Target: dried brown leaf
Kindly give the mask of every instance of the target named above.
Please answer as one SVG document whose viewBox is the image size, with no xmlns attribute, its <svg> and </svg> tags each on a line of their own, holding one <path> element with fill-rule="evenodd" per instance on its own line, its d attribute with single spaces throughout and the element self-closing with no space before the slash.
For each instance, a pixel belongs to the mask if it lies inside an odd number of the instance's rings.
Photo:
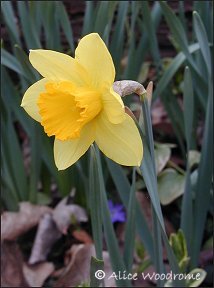
<svg viewBox="0 0 214 288">
<path fill-rule="evenodd" d="M 41 218 L 37 231 L 36 236 L 29 260 L 29 264 L 34 264 L 43 261 L 47 260 L 47 256 L 51 249 L 54 243 L 60 238 L 62 234 L 61 233 L 58 229 L 55 222 L 54 221 L 51 214 L 46 214 Z"/>
<path fill-rule="evenodd" d="M 82 283 L 89 283 L 90 279 L 90 270 L 91 256 L 95 257 L 95 250 L 94 245 L 90 244 L 82 244 L 78 245 L 73 245 L 70 250 L 67 251 L 65 259 L 65 264 L 66 266 L 59 279 L 55 282 L 54 287 L 76 287 Z M 107 279 L 113 273 L 111 267 L 110 260 L 108 252 L 104 251 L 103 250 L 104 270 L 106 274 L 104 281 L 106 287 L 115 287 L 115 282 L 114 278 Z M 56 275 L 57 271 L 54 274 Z"/>
<path fill-rule="evenodd" d="M 54 267 L 53 263 L 47 262 L 42 262 L 44 263 L 39 263 L 34 265 L 30 265 L 24 264 L 23 267 L 23 271 L 25 278 L 31 287 L 42 287 L 42 286 L 47 278 L 53 273 L 54 269 Z"/>
<path fill-rule="evenodd" d="M 1 245 L 1 287 L 29 287 L 24 277 L 24 275 L 22 269 L 23 263 L 23 259 L 22 254 L 18 246 L 15 242 L 4 241 Z"/>
<path fill-rule="evenodd" d="M 45 213 L 53 211 L 52 210 L 52 209 L 46 206 L 34 205 L 27 202 L 24 202 L 20 203 L 20 208 L 19 212 L 4 212 L 1 216 L 1 240 L 14 240 L 18 237 L 26 232 L 33 227 L 37 225 L 40 219 Z"/>
<path fill-rule="evenodd" d="M 66 267 L 65 267 L 64 271 L 61 276 L 58 280 L 54 285 L 54 287 L 75 287 L 79 285 L 84 282 L 89 282 L 90 269 L 90 265 L 91 257 L 96 255 L 95 254 L 95 250 L 93 245 L 89 244 L 83 245 L 85 244 L 82 244 L 78 245 L 73 245 L 69 251 L 69 253 L 71 256 L 70 261 Z M 68 254 L 67 252 L 67 256 L 68 258 Z"/>
<path fill-rule="evenodd" d="M 58 228 L 61 233 L 66 234 L 67 232 L 68 227 L 69 227 L 72 221 L 72 217 L 78 222 L 87 222 L 88 220 L 88 218 L 85 209 L 75 204 L 67 204 L 67 197 L 60 201 L 59 203 L 55 208 L 53 212 L 53 218 Z"/>
</svg>

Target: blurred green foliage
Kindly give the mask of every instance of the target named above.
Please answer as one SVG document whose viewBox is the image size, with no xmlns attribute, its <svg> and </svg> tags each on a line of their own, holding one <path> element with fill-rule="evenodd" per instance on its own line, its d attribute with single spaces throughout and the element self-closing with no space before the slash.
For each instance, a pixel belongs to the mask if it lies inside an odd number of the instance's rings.
<svg viewBox="0 0 214 288">
<path fill-rule="evenodd" d="M 213 73 L 212 69 L 213 41 L 213 1 L 194 1 L 193 6 L 192 31 L 188 29 L 183 4 L 179 1 L 179 14 L 175 14 L 165 1 L 154 1 L 153 6 L 147 1 L 86 1 L 82 32 L 82 36 L 91 32 L 98 32 L 109 48 L 115 64 L 117 73 L 117 80 L 124 79 L 137 80 L 147 57 L 150 56 L 156 70 L 155 87 L 153 101 L 159 97 L 162 101 L 170 119 L 186 164 L 186 176 L 184 193 L 181 210 L 181 227 L 185 235 L 191 266 L 196 267 L 202 240 L 204 227 L 211 197 L 212 173 L 213 166 L 210 158 L 213 153 L 212 137 L 213 133 L 213 90 L 212 81 Z M 3 21 L 9 41 L 2 40 L 1 44 L 2 82 L 2 96 L 1 100 L 2 114 L 1 122 L 2 130 L 2 203 L 5 208 L 11 210 L 17 210 L 19 201 L 30 201 L 34 203 L 46 203 L 51 202 L 53 189 L 58 197 L 67 196 L 72 187 L 76 187 L 76 202 L 85 205 L 89 187 L 88 172 L 89 168 L 88 153 L 74 165 L 65 171 L 57 171 L 53 157 L 53 140 L 45 136 L 42 127 L 29 118 L 20 106 L 23 94 L 30 85 L 39 79 L 39 75 L 32 67 L 28 60 L 28 50 L 40 48 L 57 50 L 73 56 L 76 44 L 68 14 L 62 1 L 1 1 Z M 160 23 L 164 18 L 170 31 L 170 39 L 178 53 L 166 67 L 162 58 L 158 47 L 157 30 Z M 128 200 L 130 185 L 125 174 L 117 170 L 112 163 L 104 163 L 104 179 L 112 178 L 119 192 L 121 198 L 128 208 Z M 193 195 L 192 171 L 188 164 L 188 157 L 189 151 L 198 149 L 196 130 L 199 120 L 198 114 L 205 122 L 200 162 L 195 171 L 196 175 L 196 185 Z M 174 79 L 177 74 L 182 73 L 187 65 L 181 84 L 183 95 L 183 110 L 173 90 Z M 152 251 L 150 243 L 150 233 L 142 235 L 146 249 Z M 115 175 L 111 169 L 116 169 Z M 125 189 L 127 194 L 122 195 Z M 66 43 L 62 41 L 65 37 Z"/>
</svg>

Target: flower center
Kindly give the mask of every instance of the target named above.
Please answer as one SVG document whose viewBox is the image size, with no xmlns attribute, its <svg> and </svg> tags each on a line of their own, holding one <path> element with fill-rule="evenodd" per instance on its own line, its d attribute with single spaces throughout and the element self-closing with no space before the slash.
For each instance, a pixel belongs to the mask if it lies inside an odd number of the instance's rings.
<svg viewBox="0 0 214 288">
<path fill-rule="evenodd" d="M 54 134 L 57 139 L 62 140 L 74 139 L 80 137 L 81 130 L 84 125 L 93 119 L 98 115 L 102 108 L 101 95 L 98 91 L 95 91 L 88 87 L 78 87 L 71 82 L 67 81 L 63 81 L 57 82 L 47 82 L 45 86 L 45 91 L 40 94 L 37 102 L 42 121 L 41 122 L 42 126 L 44 126 L 44 129 L 48 136 L 53 136 Z"/>
</svg>

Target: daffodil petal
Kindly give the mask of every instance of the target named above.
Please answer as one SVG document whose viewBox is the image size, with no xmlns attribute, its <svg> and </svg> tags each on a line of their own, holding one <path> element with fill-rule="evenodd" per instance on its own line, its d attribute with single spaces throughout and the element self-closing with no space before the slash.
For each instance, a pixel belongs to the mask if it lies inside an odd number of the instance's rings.
<svg viewBox="0 0 214 288">
<path fill-rule="evenodd" d="M 89 83 L 89 76 L 85 70 L 75 59 L 68 55 L 54 51 L 50 50 L 36 49 L 38 50 L 30 50 L 29 60 L 33 66 L 42 76 L 51 80 L 68 80 L 73 82 L 76 84 L 81 86 L 85 84 Z"/>
<path fill-rule="evenodd" d="M 99 118 L 96 122 L 96 132 L 95 141 L 102 152 L 108 157 L 114 161 L 122 165 L 129 166 L 139 166 L 141 163 L 143 155 L 143 146 L 141 138 L 139 132 L 133 119 L 129 115 L 125 114 L 125 119 L 122 123 L 118 124 L 113 124 L 109 122 L 107 117 L 106 117 L 105 113 L 102 113 Z"/>
<path fill-rule="evenodd" d="M 113 84 L 115 76 L 115 70 L 112 58 L 104 42 L 97 33 L 91 33 L 81 39 L 78 46 L 75 51 L 75 59 L 86 69 L 88 73 L 91 77 L 92 84 L 95 88 L 102 89 L 107 86 L 108 88 Z"/>
<path fill-rule="evenodd" d="M 41 117 L 39 113 L 39 108 L 37 104 L 37 101 L 40 94 L 41 93 L 45 90 L 45 84 L 47 81 L 47 79 L 43 78 L 32 85 L 28 88 L 23 97 L 21 105 L 30 116 L 34 119 L 39 122 L 41 122 Z"/>
<path fill-rule="evenodd" d="M 114 124 L 117 124 L 123 122 L 125 119 L 125 110 L 123 102 L 121 99 L 121 97 L 115 92 L 114 91 L 112 87 L 109 92 L 103 93 L 102 97 L 103 101 L 103 108 L 107 116 L 109 121 Z"/>
<path fill-rule="evenodd" d="M 63 141 L 55 139 L 54 146 L 54 157 L 56 165 L 58 169 L 59 170 L 63 170 L 67 168 L 73 164 L 87 151 L 89 147 L 94 141 L 94 130 L 93 123 L 91 123 L 85 126 L 81 131 L 81 133 L 80 138 L 69 140 Z"/>
</svg>

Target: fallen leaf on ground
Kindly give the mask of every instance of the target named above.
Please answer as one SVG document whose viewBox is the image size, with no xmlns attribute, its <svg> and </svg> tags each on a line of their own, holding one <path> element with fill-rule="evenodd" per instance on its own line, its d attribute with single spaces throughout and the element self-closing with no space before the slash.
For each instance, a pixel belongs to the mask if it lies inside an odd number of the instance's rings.
<svg viewBox="0 0 214 288">
<path fill-rule="evenodd" d="M 67 204 L 68 196 L 58 203 L 58 204 L 53 211 L 53 218 L 58 228 L 61 233 L 66 234 L 68 228 L 72 222 L 72 216 L 74 219 L 74 221 L 81 222 L 87 222 L 88 220 L 88 218 L 85 209 L 75 204 Z"/>
<path fill-rule="evenodd" d="M 62 272 L 60 278 L 55 282 L 54 287 L 76 287 L 82 283 L 90 283 L 90 270 L 91 256 L 95 257 L 95 250 L 94 245 L 90 244 L 80 244 L 78 245 L 73 245 L 70 250 L 68 250 L 65 256 L 65 264 L 66 266 Z M 113 273 L 111 267 L 110 260 L 108 252 L 104 251 L 103 250 L 104 269 L 106 276 L 104 280 L 106 287 L 115 287 L 115 282 L 114 278 L 107 279 Z M 54 274 L 58 273 L 56 271 Z"/>
<path fill-rule="evenodd" d="M 79 285 L 84 282 L 89 282 L 90 269 L 90 265 L 91 257 L 96 255 L 95 254 L 95 250 L 93 245 L 88 244 L 84 245 L 85 244 L 82 244 L 78 245 L 73 245 L 69 251 L 67 251 L 66 255 L 65 264 L 67 265 L 64 270 L 60 278 L 55 282 L 54 287 L 75 287 Z"/>
<path fill-rule="evenodd" d="M 156 99 L 152 105 L 151 113 L 152 119 L 152 123 L 155 130 L 160 131 L 163 133 L 170 134 L 170 135 L 173 134 L 173 130 L 172 125 L 169 119 L 166 111 L 160 99 Z"/>
<path fill-rule="evenodd" d="M 47 278 L 53 273 L 54 269 L 54 267 L 53 263 L 47 262 L 42 262 L 44 263 L 39 263 L 34 265 L 30 265 L 24 264 L 23 267 L 23 271 L 25 278 L 31 287 L 42 287 L 42 286 Z"/>
<path fill-rule="evenodd" d="M 4 241 L 1 245 L 1 287 L 29 287 L 24 277 L 24 275 L 22 269 L 23 263 L 23 259 L 22 254 L 18 246 L 15 242 Z"/>
<path fill-rule="evenodd" d="M 20 208 L 19 212 L 4 212 L 1 216 L 1 240 L 14 240 L 18 237 L 26 232 L 33 227 L 37 225 L 41 217 L 46 213 L 51 211 L 52 209 L 46 206 L 44 206 L 34 205 L 27 202 L 24 202 L 20 203 Z"/>
<path fill-rule="evenodd" d="M 53 219 L 51 214 L 48 213 L 43 216 L 40 221 L 39 224 L 34 242 L 31 252 L 31 255 L 28 262 L 30 264 L 34 264 L 46 260 L 49 253 L 54 243 L 60 238 L 62 234 L 61 233 L 58 229 Z"/>
</svg>

